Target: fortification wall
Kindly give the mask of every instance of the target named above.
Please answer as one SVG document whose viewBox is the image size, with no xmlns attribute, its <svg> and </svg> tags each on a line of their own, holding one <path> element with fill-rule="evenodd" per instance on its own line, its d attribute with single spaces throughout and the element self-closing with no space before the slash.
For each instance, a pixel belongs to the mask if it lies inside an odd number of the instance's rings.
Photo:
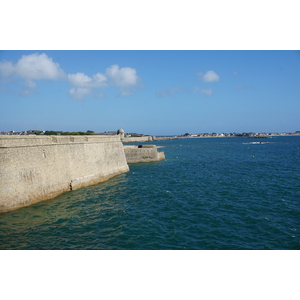
<svg viewBox="0 0 300 300">
<path fill-rule="evenodd" d="M 122 142 L 125 143 L 140 142 L 144 142 L 153 141 L 153 137 L 151 136 L 144 136 L 142 137 L 124 137 L 124 139 L 122 139 Z"/>
<path fill-rule="evenodd" d="M 164 152 L 161 152 L 157 151 L 157 147 L 154 145 L 142 145 L 142 147 L 138 149 L 138 146 L 124 146 L 124 150 L 127 162 L 128 163 L 148 162 L 164 160 L 165 158 Z"/>
<path fill-rule="evenodd" d="M 77 189 L 81 187 L 91 185 L 108 179 L 118 174 L 129 171 L 122 143 L 121 142 L 119 136 L 26 136 L 0 136 L 0 212 L 8 211 L 37 202 L 54 197 L 63 192 Z"/>
</svg>

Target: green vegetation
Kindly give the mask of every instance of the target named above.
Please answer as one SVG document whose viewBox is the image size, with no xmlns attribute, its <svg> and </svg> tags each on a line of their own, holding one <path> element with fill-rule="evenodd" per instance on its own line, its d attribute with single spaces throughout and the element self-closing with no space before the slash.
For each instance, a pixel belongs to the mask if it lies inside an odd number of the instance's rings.
<svg viewBox="0 0 300 300">
<path fill-rule="evenodd" d="M 44 135 L 57 135 L 58 133 L 54 131 L 45 131 Z"/>
<path fill-rule="evenodd" d="M 93 135 L 96 133 L 93 131 L 89 130 L 85 132 L 80 131 L 76 132 L 71 132 L 55 131 L 45 131 L 44 135 Z"/>
<path fill-rule="evenodd" d="M 61 132 L 60 135 L 86 135 L 87 133 L 79 131 L 77 132 Z"/>
</svg>

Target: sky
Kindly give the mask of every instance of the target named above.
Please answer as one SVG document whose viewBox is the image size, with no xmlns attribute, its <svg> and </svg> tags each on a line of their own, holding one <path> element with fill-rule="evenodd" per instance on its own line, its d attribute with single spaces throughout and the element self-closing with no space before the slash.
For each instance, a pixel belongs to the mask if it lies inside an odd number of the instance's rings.
<svg viewBox="0 0 300 300">
<path fill-rule="evenodd" d="M 237 132 L 294 132 L 300 129 L 300 51 L 218 50 L 214 51 L 206 50 L 90 50 L 60 50 L 56 51 L 30 50 L 5 50 L 0 52 L 0 131 L 45 130 L 80 131 L 92 130 L 96 132 L 112 131 L 122 128 L 127 132 L 134 132 L 152 135 L 172 135 L 188 133 Z"/>
</svg>

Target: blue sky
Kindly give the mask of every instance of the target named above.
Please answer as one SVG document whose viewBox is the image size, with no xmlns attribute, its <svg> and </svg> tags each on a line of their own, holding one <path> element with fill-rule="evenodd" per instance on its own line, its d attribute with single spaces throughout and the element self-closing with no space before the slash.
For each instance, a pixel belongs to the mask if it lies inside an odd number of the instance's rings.
<svg viewBox="0 0 300 300">
<path fill-rule="evenodd" d="M 201 51 L 168 50 L 120 51 L 99 50 L 89 51 L 12 51 L 0 51 L 0 131 L 37 129 L 46 130 L 80 131 L 93 130 L 97 132 L 116 130 L 121 127 L 127 132 L 135 132 L 153 135 L 169 135 L 189 133 L 220 132 L 283 132 L 300 130 L 300 51 L 230 51 Z"/>
</svg>

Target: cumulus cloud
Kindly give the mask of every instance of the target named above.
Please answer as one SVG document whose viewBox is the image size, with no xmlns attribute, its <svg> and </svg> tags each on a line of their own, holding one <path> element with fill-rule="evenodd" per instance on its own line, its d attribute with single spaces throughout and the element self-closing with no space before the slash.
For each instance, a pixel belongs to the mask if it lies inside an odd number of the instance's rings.
<svg viewBox="0 0 300 300">
<path fill-rule="evenodd" d="M 136 73 L 136 71 L 134 68 L 126 67 L 121 68 L 120 69 L 118 65 L 113 65 L 106 69 L 106 71 L 105 75 L 107 76 L 109 85 L 117 87 L 121 93 L 122 96 L 125 96 L 130 95 L 134 93 L 134 87 L 138 85 L 139 78 Z"/>
<path fill-rule="evenodd" d="M 181 92 L 181 89 L 178 87 L 173 87 L 170 89 L 163 89 L 158 92 L 156 92 L 157 97 L 161 97 L 170 96 L 173 94 L 175 94 Z"/>
<path fill-rule="evenodd" d="M 103 74 L 99 73 L 95 74 L 91 77 L 88 76 L 83 73 L 77 72 L 79 73 L 73 74 L 69 74 L 67 75 L 68 81 L 70 85 L 75 86 L 68 93 L 73 99 L 78 100 L 82 100 L 88 95 L 92 94 L 96 94 L 93 90 L 93 88 L 102 88 L 107 86 L 107 79 Z M 99 94 L 103 95 L 103 92 Z"/>
<path fill-rule="evenodd" d="M 219 81 L 220 77 L 216 72 L 212 71 L 208 71 L 203 75 L 202 73 L 198 73 L 199 78 L 205 82 L 210 82 Z"/>
<path fill-rule="evenodd" d="M 40 54 L 35 53 L 30 55 L 23 55 L 21 59 L 16 63 L 15 67 L 16 71 L 16 75 L 26 79 L 59 79 L 64 77 L 64 71 L 60 67 L 59 63 L 54 63 L 52 59 L 45 54 Z"/>
<path fill-rule="evenodd" d="M 212 90 L 211 88 L 209 89 L 202 89 L 198 87 L 195 87 L 194 89 L 194 93 L 201 93 L 207 96 L 212 96 L 213 92 L 212 94 Z"/>
<path fill-rule="evenodd" d="M 113 65 L 106 69 L 105 74 L 98 73 L 90 77 L 83 73 L 68 74 L 68 82 L 77 89 L 70 89 L 69 93 L 74 99 L 79 100 L 83 100 L 84 96 L 92 93 L 96 95 L 92 90 L 92 88 L 102 88 L 112 86 L 117 87 L 121 93 L 122 96 L 130 95 L 134 93 L 134 87 L 138 84 L 139 78 L 136 73 L 135 69 L 128 67 L 121 68 L 117 65 Z M 81 90 L 77 88 L 88 88 L 88 90 Z M 103 93 L 98 93 L 100 97 L 104 97 Z"/>
<path fill-rule="evenodd" d="M 99 73 L 89 76 L 80 72 L 73 74 L 65 74 L 58 63 L 53 62 L 52 58 L 48 57 L 45 53 L 41 54 L 36 53 L 28 55 L 24 55 L 15 63 L 8 61 L 4 61 L 0 62 L 0 82 L 5 83 L 17 79 L 21 79 L 23 84 L 27 88 L 23 90 L 22 95 L 27 95 L 32 94 L 31 90 L 37 87 L 36 81 L 44 79 L 59 80 L 65 80 L 73 87 L 69 90 L 68 94 L 76 100 L 82 100 L 88 94 L 99 95 L 96 97 L 104 97 L 104 94 L 94 90 L 96 89 L 110 87 L 117 87 L 122 96 L 130 95 L 134 93 L 136 87 L 139 83 L 140 79 L 137 75 L 137 72 L 134 68 L 126 67 L 121 68 L 117 65 L 113 65 L 106 69 L 105 74 Z"/>
<path fill-rule="evenodd" d="M 103 74 L 99 73 L 95 74 L 92 78 L 88 76 L 83 73 L 78 73 L 74 74 L 68 74 L 68 80 L 70 84 L 70 85 L 78 87 L 98 88 L 104 87 L 107 86 L 107 79 Z"/>
<path fill-rule="evenodd" d="M 33 89 L 37 87 L 35 80 L 47 79 L 56 80 L 64 78 L 65 74 L 58 63 L 53 62 L 52 58 L 48 57 L 45 53 L 41 54 L 36 53 L 28 55 L 23 55 L 14 65 L 11 61 L 6 61 L 0 62 L 0 77 L 4 80 L 10 78 L 20 78 L 23 80 L 23 84 L 28 88 Z M 32 91 L 25 89 L 20 95 L 25 96 L 33 93 Z"/>
<path fill-rule="evenodd" d="M 120 69 L 118 65 L 112 65 L 112 66 L 106 69 L 106 74 L 107 76 L 110 80 L 112 85 L 114 85 L 118 87 L 125 87 L 137 85 L 138 80 L 138 76 L 136 74 L 136 70 L 132 68 L 128 67 L 121 68 Z"/>
<path fill-rule="evenodd" d="M 16 64 L 6 61 L 0 63 L 0 73 L 2 77 L 17 76 L 23 79 L 35 80 L 44 79 L 59 79 L 64 77 L 64 71 L 60 67 L 59 63 L 54 63 L 52 59 L 45 54 L 40 54 L 35 53 L 30 55 L 24 55 L 18 60 Z"/>
</svg>

